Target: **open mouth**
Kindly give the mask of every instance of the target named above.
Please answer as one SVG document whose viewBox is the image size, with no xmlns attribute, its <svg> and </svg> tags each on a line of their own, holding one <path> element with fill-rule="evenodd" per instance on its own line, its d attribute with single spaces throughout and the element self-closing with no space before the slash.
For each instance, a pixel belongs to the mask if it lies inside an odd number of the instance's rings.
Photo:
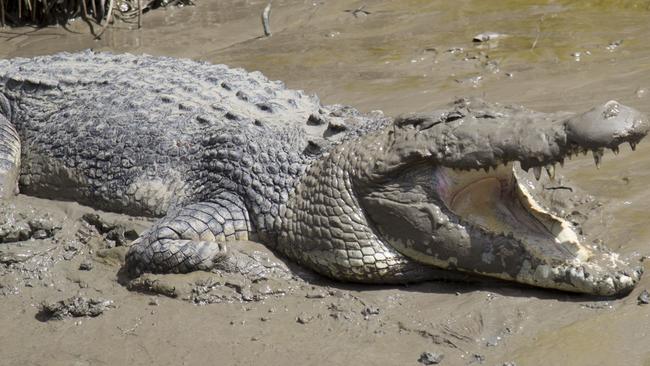
<svg viewBox="0 0 650 366">
<path fill-rule="evenodd" d="M 441 168 L 436 171 L 438 192 L 448 209 L 454 214 L 467 226 L 479 227 L 494 234 L 512 237 L 528 247 L 529 251 L 536 254 L 536 258 L 543 258 L 550 264 L 567 263 L 567 258 L 573 258 L 577 261 L 586 261 L 590 256 L 590 250 L 583 246 L 571 223 L 551 213 L 533 198 L 524 181 L 518 177 L 513 163 L 486 171 L 478 170 L 465 171 L 448 168 Z"/>
<path fill-rule="evenodd" d="M 611 101 L 578 115 L 563 113 L 547 114 L 529 111 L 519 107 L 506 107 L 474 100 L 462 100 L 455 103 L 452 110 L 409 115 L 396 120 L 394 129 L 382 136 L 390 147 L 384 152 L 373 147 L 372 152 L 378 154 L 377 158 L 366 155 L 361 173 L 351 172 L 360 184 L 356 185 L 365 214 L 379 238 L 406 257 L 430 266 L 503 279 L 546 288 L 601 295 L 628 293 L 641 276 L 642 268 L 600 244 L 587 242 L 579 226 L 554 209 L 574 208 L 570 212 L 594 209 L 574 197 L 535 183 L 545 170 L 552 180 L 555 175 L 555 165 L 578 153 L 592 153 L 596 167 L 600 164 L 605 148 L 617 152 L 620 144 L 627 142 L 634 148 L 650 129 L 647 119 L 641 112 Z"/>
</svg>

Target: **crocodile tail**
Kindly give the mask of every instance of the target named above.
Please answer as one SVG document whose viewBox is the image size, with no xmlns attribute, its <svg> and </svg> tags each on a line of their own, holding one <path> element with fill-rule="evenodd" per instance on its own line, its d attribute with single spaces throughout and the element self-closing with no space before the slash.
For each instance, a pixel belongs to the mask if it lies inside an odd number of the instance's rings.
<svg viewBox="0 0 650 366">
<path fill-rule="evenodd" d="M 0 198 L 11 196 L 18 193 L 18 186 L 17 182 L 19 174 L 20 166 L 21 142 L 17 131 L 11 122 L 11 108 L 8 100 L 4 95 L 0 94 Z"/>
</svg>

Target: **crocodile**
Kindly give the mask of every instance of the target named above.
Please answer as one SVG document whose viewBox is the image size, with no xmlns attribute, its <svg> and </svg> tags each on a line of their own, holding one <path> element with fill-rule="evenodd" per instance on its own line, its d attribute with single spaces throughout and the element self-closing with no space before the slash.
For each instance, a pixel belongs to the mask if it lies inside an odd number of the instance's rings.
<svg viewBox="0 0 650 366">
<path fill-rule="evenodd" d="M 555 166 L 576 153 L 592 151 L 597 164 L 606 148 L 616 152 L 624 142 L 634 147 L 649 131 L 648 119 L 639 111 L 612 100 L 584 112 L 542 112 L 465 97 L 438 109 L 391 118 L 378 111 L 364 113 L 345 105 L 323 105 L 316 96 L 293 90 L 256 72 L 185 59 L 85 51 L 0 61 L 0 192 L 4 198 L 20 193 L 59 200 L 73 200 L 102 210 L 159 218 L 129 246 L 123 269 L 133 278 L 145 273 L 183 273 L 197 270 L 212 271 L 233 253 L 232 246 L 243 240 L 257 241 L 300 265 L 335 280 L 366 283 L 405 283 L 435 279 L 452 273 L 485 276 L 546 288 L 600 295 L 627 294 L 639 280 L 642 270 L 601 245 L 586 244 L 579 228 L 546 199 L 536 180 L 555 176 Z"/>
</svg>

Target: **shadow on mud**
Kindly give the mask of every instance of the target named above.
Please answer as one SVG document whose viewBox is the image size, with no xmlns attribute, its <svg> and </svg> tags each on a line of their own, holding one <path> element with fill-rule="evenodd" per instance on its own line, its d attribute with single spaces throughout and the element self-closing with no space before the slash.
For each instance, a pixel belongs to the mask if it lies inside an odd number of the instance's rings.
<svg viewBox="0 0 650 366">
<path fill-rule="evenodd" d="M 288 278 L 273 278 L 249 279 L 241 273 L 205 272 L 199 271 L 186 274 L 144 274 L 138 277 L 131 277 L 123 267 L 117 272 L 117 281 L 128 290 L 148 295 L 159 295 L 186 300 L 197 303 L 231 301 L 259 301 L 274 295 L 294 294 L 304 296 L 303 292 L 306 288 L 326 291 L 367 292 L 393 290 L 416 293 L 424 293 L 450 295 L 458 295 L 476 292 L 485 292 L 497 294 L 504 297 L 549 300 L 570 303 L 597 302 L 606 302 L 625 297 L 627 294 L 614 297 L 601 296 L 564 292 L 558 290 L 538 288 L 506 281 L 451 271 L 448 277 L 430 281 L 406 284 L 362 284 L 341 282 L 329 279 L 282 258 L 283 263 L 290 269 L 292 276 Z M 204 295 L 214 291 L 219 292 L 216 297 L 208 300 L 197 295 Z"/>
</svg>

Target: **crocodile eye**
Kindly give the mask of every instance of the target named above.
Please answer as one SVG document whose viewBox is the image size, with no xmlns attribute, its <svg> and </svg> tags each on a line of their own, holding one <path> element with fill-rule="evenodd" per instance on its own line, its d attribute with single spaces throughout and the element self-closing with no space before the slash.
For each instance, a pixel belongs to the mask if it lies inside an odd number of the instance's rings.
<svg viewBox="0 0 650 366">
<path fill-rule="evenodd" d="M 395 124 L 400 127 L 411 126 L 415 127 L 418 130 L 424 130 L 432 127 L 444 121 L 443 120 L 442 116 L 438 115 L 422 114 L 416 114 L 411 114 L 400 116 L 395 120 Z"/>
</svg>

